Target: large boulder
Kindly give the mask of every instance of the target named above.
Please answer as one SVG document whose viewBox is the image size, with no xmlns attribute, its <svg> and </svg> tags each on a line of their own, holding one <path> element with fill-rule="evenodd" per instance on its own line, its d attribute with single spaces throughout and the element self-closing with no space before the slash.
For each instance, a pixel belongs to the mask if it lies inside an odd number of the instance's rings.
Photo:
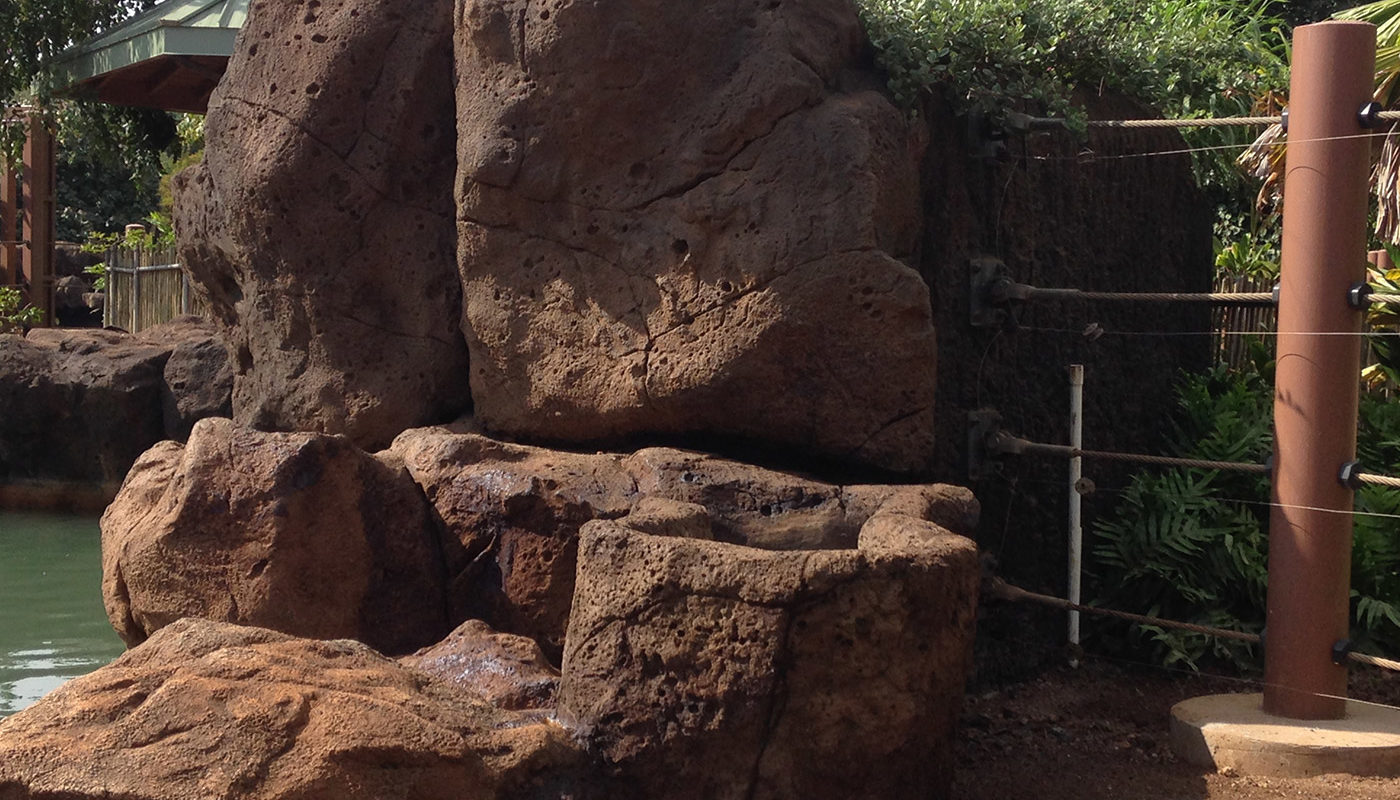
<svg viewBox="0 0 1400 800">
<path fill-rule="evenodd" d="M 33 480 L 61 480 L 100 484 L 117 484 L 140 454 L 165 435 L 162 413 L 163 372 L 172 351 L 169 347 L 149 344 L 125 334 L 98 330 L 36 329 L 23 336 L 0 333 L 0 483 Z"/>
<path fill-rule="evenodd" d="M 386 652 L 403 653 L 438 640 L 446 629 L 442 557 L 422 494 L 400 465 L 375 459 L 342 436 L 254 432 L 222 418 L 197 422 L 187 445 L 163 441 L 140 458 L 102 519 L 103 595 L 110 621 L 124 640 L 133 645 L 181 617 L 192 616 L 270 628 L 310 638 L 355 638 Z"/>
<path fill-rule="evenodd" d="M 200 317 L 182 316 L 163 324 L 143 330 L 137 340 L 169 347 L 171 351 L 163 370 L 161 408 L 166 438 L 184 440 L 188 438 L 196 421 L 209 417 L 230 417 L 232 412 L 231 399 L 233 380 L 232 365 L 226 345 L 214 324 Z"/>
<path fill-rule="evenodd" d="M 458 257 L 464 289 L 463 327 L 472 351 L 471 385 L 477 414 L 488 429 L 553 441 L 594 442 L 641 434 L 706 433 L 768 443 L 898 471 L 919 471 L 931 463 L 935 352 L 928 286 L 900 259 L 912 256 L 919 230 L 918 136 L 859 65 L 864 36 L 850 0 L 747 4 L 620 2 L 532 6 L 520 0 L 460 0 L 457 32 Z"/>
<path fill-rule="evenodd" d="M 579 454 L 506 443 L 475 434 L 456 434 L 440 429 L 408 430 L 396 439 L 389 453 L 400 459 L 431 502 L 444 529 L 443 537 L 452 620 L 479 618 L 499 629 L 533 637 L 556 662 L 561 654 L 574 588 L 578 528 L 588 520 L 626 515 L 635 496 L 633 482 L 622 468 L 620 456 Z"/>
<path fill-rule="evenodd" d="M 405 427 L 450 419 L 468 405 L 467 350 L 458 326 L 461 291 L 456 277 L 453 214 L 454 134 L 452 0 L 416 2 L 409 14 L 396 0 L 326 0 L 311 4 L 255 3 L 224 78 L 210 101 L 204 160 L 174 180 L 176 220 L 183 260 L 228 336 L 235 359 L 233 414 L 242 423 L 265 429 L 344 433 L 363 446 L 379 448 Z"/>
<path fill-rule="evenodd" d="M 579 756 L 559 726 L 492 707 L 477 696 L 398 664 L 353 641 L 311 641 L 260 629 L 189 619 L 172 624 L 104 668 L 66 684 L 30 708 L 0 722 L 0 797 L 10 800 L 46 798 L 152 800 L 229 797 L 251 800 L 336 800 L 398 798 L 406 800 L 524 800 L 584 796 L 587 783 L 577 778 Z"/>
<path fill-rule="evenodd" d="M 402 461 L 431 503 L 442 526 L 452 620 L 479 618 L 501 630 L 531 636 L 557 661 L 562 651 L 574 596 L 579 528 L 595 519 L 619 519 L 636 530 L 697 536 L 750 546 L 790 550 L 855 547 L 860 526 L 886 504 L 895 503 L 916 517 L 935 521 L 957 532 L 971 531 L 977 520 L 977 505 L 968 491 L 944 485 L 837 485 L 699 453 L 668 448 L 647 448 L 626 456 L 609 453 L 585 454 L 507 443 L 478 434 L 454 432 L 443 427 L 407 430 L 397 438 L 387 454 Z"/>
<path fill-rule="evenodd" d="M 978 574 L 976 548 L 969 540 L 906 514 L 880 513 L 866 523 L 859 550 L 768 551 L 697 539 L 650 536 L 609 521 L 590 522 L 582 531 L 577 588 L 560 686 L 560 719 L 643 797 L 691 798 L 894 799 L 947 797 L 951 772 L 952 736 L 971 652 Z"/>
<path fill-rule="evenodd" d="M 148 448 L 165 438 L 185 439 L 195 419 L 228 414 L 231 374 L 227 352 L 213 325 L 194 317 L 182 317 L 134 336 L 113 330 L 33 329 L 24 337 L 0 334 L 0 483 L 42 481 L 117 486 L 131 465 Z"/>
</svg>

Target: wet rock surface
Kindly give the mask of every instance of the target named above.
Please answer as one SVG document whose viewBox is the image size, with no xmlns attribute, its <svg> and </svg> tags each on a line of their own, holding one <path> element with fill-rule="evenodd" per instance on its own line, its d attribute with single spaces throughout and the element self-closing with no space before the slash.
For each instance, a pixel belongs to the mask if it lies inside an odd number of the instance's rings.
<svg viewBox="0 0 1400 800">
<path fill-rule="evenodd" d="M 452 619 L 481 618 L 498 629 L 535 637 L 552 660 L 560 658 L 574 594 L 579 529 L 586 521 L 614 518 L 629 526 L 674 535 L 685 532 L 732 543 L 772 549 L 854 548 L 861 525 L 888 501 L 915 515 L 963 532 L 976 524 L 977 506 L 969 491 L 950 486 L 835 485 L 696 452 L 653 447 L 630 454 L 576 453 L 501 442 L 481 435 L 430 428 L 405 431 L 387 451 L 402 462 L 427 496 L 442 527 Z"/>
<path fill-rule="evenodd" d="M 560 674 L 545 658 L 538 645 L 528 637 L 499 633 L 480 620 L 469 620 L 458 627 L 441 642 L 399 659 L 403 664 L 429 673 L 447 682 L 480 695 L 497 707 L 509 709 L 554 709 Z"/>
<path fill-rule="evenodd" d="M 494 707 L 478 697 L 392 661 L 357 642 L 300 639 L 266 630 L 192 619 L 176 622 L 104 668 L 69 683 L 26 710 L 0 722 L 0 797 L 10 800 L 37 798 L 175 800 L 199 797 L 339 799 L 561 798 L 566 785 L 587 796 L 577 766 L 582 760 L 559 726 Z"/>
<path fill-rule="evenodd" d="M 103 596 L 112 625 L 132 645 L 181 617 L 192 616 L 265 627 L 314 638 L 354 638 L 391 653 L 403 653 L 438 640 L 447 628 L 441 556 L 422 495 L 401 466 L 376 460 L 339 435 L 262 433 L 238 427 L 229 420 L 211 419 L 197 423 L 187 445 L 165 441 L 145 454 L 132 469 L 118 497 L 103 516 Z"/>
</svg>

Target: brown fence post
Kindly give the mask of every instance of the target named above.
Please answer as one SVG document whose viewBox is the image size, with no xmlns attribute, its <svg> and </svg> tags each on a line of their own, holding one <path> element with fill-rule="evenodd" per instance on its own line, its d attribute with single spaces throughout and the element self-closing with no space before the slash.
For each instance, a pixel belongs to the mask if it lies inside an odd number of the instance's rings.
<svg viewBox="0 0 1400 800">
<path fill-rule="evenodd" d="M 55 206 L 56 166 L 54 137 L 43 118 L 36 114 L 29 117 L 23 157 L 24 163 L 24 204 L 23 223 L 25 256 L 23 265 L 25 281 L 29 284 L 27 302 L 43 311 L 42 325 L 50 325 L 53 321 L 53 296 L 52 289 L 55 234 Z"/>
<path fill-rule="evenodd" d="M 18 177 L 13 165 L 0 164 L 0 285 L 11 285 L 19 282 L 19 257 L 18 242 L 20 235 L 17 224 L 18 190 Z M 0 161 L 8 160 L 0 155 Z"/>
<path fill-rule="evenodd" d="M 1346 668 L 1333 663 L 1332 646 L 1348 637 L 1353 494 L 1337 477 L 1355 453 L 1362 312 L 1348 305 L 1348 288 L 1365 279 L 1368 162 L 1370 142 L 1359 112 L 1372 97 L 1376 28 L 1365 22 L 1325 22 L 1297 28 L 1294 33 L 1284 210 L 1275 403 L 1274 505 L 1271 512 L 1263 708 L 1267 713 L 1298 719 L 1333 719 L 1345 716 Z"/>
</svg>

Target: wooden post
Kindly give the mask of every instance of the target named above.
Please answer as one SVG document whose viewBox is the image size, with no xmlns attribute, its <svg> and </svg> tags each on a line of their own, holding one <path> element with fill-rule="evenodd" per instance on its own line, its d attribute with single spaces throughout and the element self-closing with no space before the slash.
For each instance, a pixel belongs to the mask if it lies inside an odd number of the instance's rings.
<svg viewBox="0 0 1400 800">
<path fill-rule="evenodd" d="M 53 269 L 55 234 L 55 205 L 56 167 L 54 138 L 41 115 L 32 115 L 29 119 L 24 151 L 24 183 L 23 236 L 24 240 L 23 281 L 28 284 L 27 302 L 43 311 L 41 325 L 51 325 L 53 321 Z"/>
<path fill-rule="evenodd" d="M 1345 716 L 1346 668 L 1333 663 L 1333 644 L 1348 637 L 1353 494 L 1338 478 L 1342 466 L 1355 458 L 1362 312 L 1347 303 L 1351 284 L 1365 281 L 1368 165 L 1371 142 L 1359 114 L 1372 97 L 1375 50 L 1375 26 L 1358 22 L 1324 22 L 1295 29 L 1290 94 L 1274 412 L 1275 434 L 1265 653 L 1264 712 L 1294 719 L 1337 719 Z"/>
<path fill-rule="evenodd" d="M 13 166 L 6 164 L 0 167 L 0 286 L 4 286 L 17 284 L 20 278 L 19 257 L 18 201 L 19 193 L 18 176 Z"/>
</svg>

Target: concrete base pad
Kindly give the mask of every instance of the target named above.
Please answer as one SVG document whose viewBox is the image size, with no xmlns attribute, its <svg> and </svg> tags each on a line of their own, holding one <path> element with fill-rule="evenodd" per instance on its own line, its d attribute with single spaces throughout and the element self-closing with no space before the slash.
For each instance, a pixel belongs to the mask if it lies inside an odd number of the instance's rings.
<svg viewBox="0 0 1400 800">
<path fill-rule="evenodd" d="M 1176 754 L 1190 763 L 1243 774 L 1272 777 L 1304 777 L 1329 773 L 1342 773 L 1361 776 L 1400 776 L 1400 710 L 1348 700 L 1346 718 L 1339 720 L 1294 720 L 1263 713 L 1261 693 L 1200 696 L 1174 705 L 1171 714 L 1171 744 Z"/>
</svg>

